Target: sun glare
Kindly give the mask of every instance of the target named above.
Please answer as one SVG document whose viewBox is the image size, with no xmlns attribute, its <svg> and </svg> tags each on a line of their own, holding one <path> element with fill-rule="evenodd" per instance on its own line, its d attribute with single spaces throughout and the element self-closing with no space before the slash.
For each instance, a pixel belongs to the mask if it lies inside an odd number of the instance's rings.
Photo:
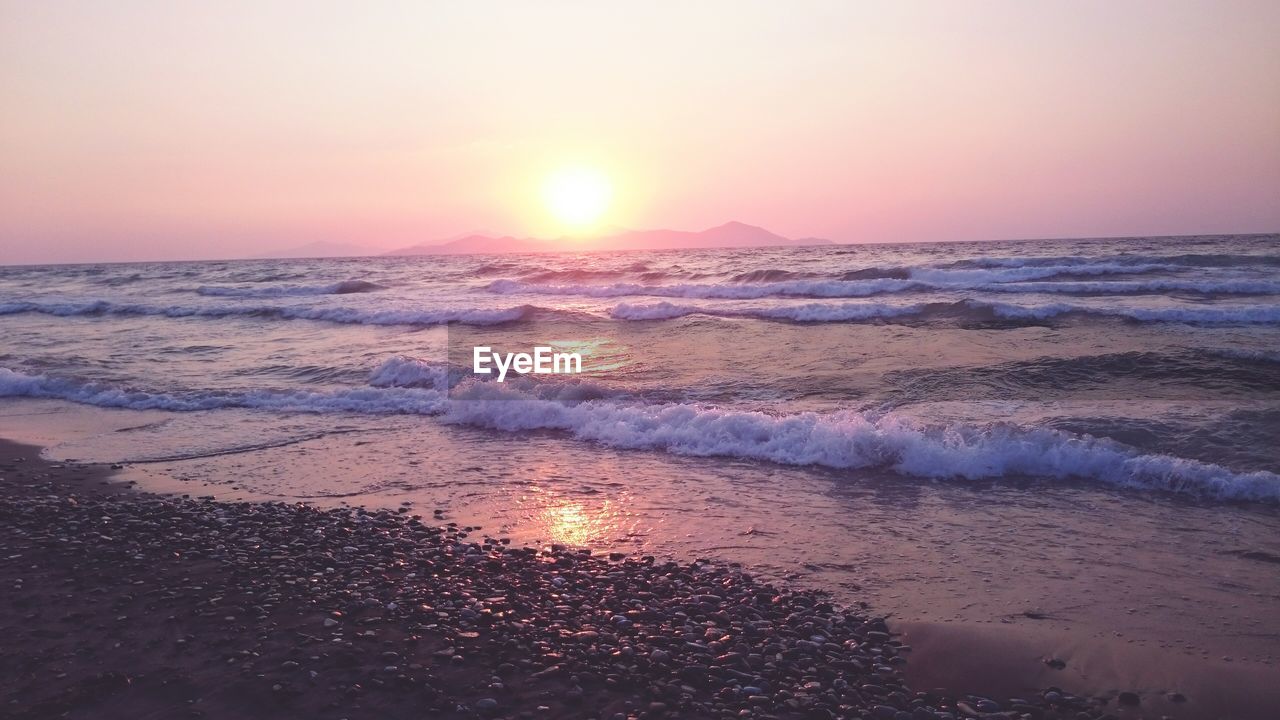
<svg viewBox="0 0 1280 720">
<path fill-rule="evenodd" d="M 608 178 L 601 172 L 587 168 L 566 168 L 549 175 L 544 184 L 544 200 L 549 211 L 560 223 L 577 230 L 586 229 L 599 221 L 610 205 L 613 192 Z"/>
</svg>

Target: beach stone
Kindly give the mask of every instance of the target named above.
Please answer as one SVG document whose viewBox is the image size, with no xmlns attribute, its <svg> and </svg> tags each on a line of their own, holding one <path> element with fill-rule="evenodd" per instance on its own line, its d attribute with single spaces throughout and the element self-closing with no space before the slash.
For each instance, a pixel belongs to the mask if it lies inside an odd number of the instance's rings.
<svg viewBox="0 0 1280 720">
<path fill-rule="evenodd" d="M 592 554 L 557 546 L 543 551 L 477 535 L 451 524 L 432 526 L 393 510 L 327 509 L 288 503 L 218 503 L 213 500 L 135 495 L 129 501 L 57 494 L 20 495 L 0 485 L 0 542 L 23 566 L 0 566 L 14 623 L 31 624 L 30 636 L 53 642 L 72 634 L 33 610 L 58 592 L 84 600 L 83 584 L 92 579 L 88 621 L 80 623 L 74 638 L 99 659 L 114 651 L 147 658 L 131 640 L 104 627 L 146 631 L 142 618 L 155 616 L 178 660 L 222 669 L 216 694 L 192 677 L 191 697 L 237 698 L 276 688 L 277 716 L 309 716 L 450 717 L 687 717 L 810 720 L 839 717 L 886 720 L 954 720 L 955 716 L 1000 718 L 1101 717 L 1105 709 L 1050 688 L 1027 699 L 954 698 L 911 691 L 902 676 L 903 651 L 882 618 L 868 617 L 864 606 L 840 607 L 819 591 L 778 586 L 754 578 L 734 564 Z M 62 558 L 70 583 L 44 581 L 51 559 Z M 70 666 L 46 670 L 53 680 L 85 681 L 82 671 Z M 40 717 L 23 695 L 15 695 L 17 717 Z M 272 673 L 296 672 L 304 687 L 274 681 Z M 6 661 L 32 662 L 18 642 Z M 316 633 L 316 615 L 332 632 Z"/>
</svg>

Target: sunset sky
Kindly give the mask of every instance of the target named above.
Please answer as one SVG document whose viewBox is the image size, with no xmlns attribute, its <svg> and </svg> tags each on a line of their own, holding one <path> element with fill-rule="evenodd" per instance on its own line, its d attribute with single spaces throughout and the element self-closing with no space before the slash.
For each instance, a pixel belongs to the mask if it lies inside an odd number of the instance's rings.
<svg viewBox="0 0 1280 720">
<path fill-rule="evenodd" d="M 1280 2 L 635 2 L 36 2 L 0 0 L 0 262 L 79 261 L 247 256 L 314 241 L 356 242 L 377 250 L 480 231 L 552 237 L 594 226 L 704 228 L 733 218 L 789 236 L 865 242 L 1280 231 Z M 596 179 L 561 193 L 564 175 Z"/>
</svg>

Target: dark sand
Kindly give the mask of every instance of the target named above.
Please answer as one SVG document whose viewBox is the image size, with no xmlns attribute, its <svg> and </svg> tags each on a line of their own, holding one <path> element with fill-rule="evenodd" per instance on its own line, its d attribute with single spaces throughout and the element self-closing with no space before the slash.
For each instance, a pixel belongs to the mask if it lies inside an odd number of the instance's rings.
<svg viewBox="0 0 1280 720">
<path fill-rule="evenodd" d="M 650 558 L 592 557 L 567 548 L 520 549 L 404 512 L 314 509 L 300 505 L 227 503 L 141 494 L 111 481 L 108 467 L 48 464 L 31 447 L 0 441 L 0 587 L 0 718 L 295 718 L 554 717 L 608 718 L 859 717 L 905 720 L 970 716 L 1050 718 L 1141 717 L 1268 717 L 1280 703 L 1269 677 L 1206 676 L 1203 695 L 1182 703 L 1161 699 L 1158 687 L 1122 697 L 1123 686 L 1087 699 L 1048 687 L 1074 680 L 1069 670 L 1046 669 L 1031 649 L 999 633 L 950 632 L 945 626 L 906 627 L 907 638 L 892 637 L 883 619 L 831 605 L 821 593 L 774 588 L 728 565 L 657 563 Z M 1131 677 L 1124 666 L 1139 660 L 1117 654 L 1118 681 Z M 919 690 L 946 684 L 946 694 Z"/>
<path fill-rule="evenodd" d="M 1058 686 L 1080 695 L 1113 697 L 1122 691 L 1133 691 L 1140 695 L 1143 718 L 1275 718 L 1280 711 L 1280 668 L 1219 658 L 1211 660 L 1129 643 L 1122 638 L 1105 641 L 1023 623 L 986 627 L 957 623 L 911 623 L 890 624 L 913 649 L 910 662 L 904 666 L 905 679 L 911 687 L 946 692 L 962 691 L 995 697 L 1022 695 L 1029 689 Z"/>
</svg>

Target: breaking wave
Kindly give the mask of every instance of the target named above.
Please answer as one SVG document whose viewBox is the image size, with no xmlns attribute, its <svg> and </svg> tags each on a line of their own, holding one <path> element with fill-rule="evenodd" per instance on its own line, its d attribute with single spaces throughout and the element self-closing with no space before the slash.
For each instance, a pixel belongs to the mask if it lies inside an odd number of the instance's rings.
<svg viewBox="0 0 1280 720">
<path fill-rule="evenodd" d="M 153 392 L 124 388 L 112 385 L 21 373 L 0 367 L 0 396 L 60 399 L 100 407 L 187 412 L 231 408 L 243 408 L 306 413 L 346 412 L 366 414 L 434 414 L 444 410 L 445 394 L 439 391 L 415 388 L 351 388 L 327 392 L 300 390 L 280 391 L 260 390 L 241 392 L 190 391 L 180 392 Z"/>
<path fill-rule="evenodd" d="M 679 305 L 663 302 L 645 305 L 620 304 L 611 310 L 611 317 L 623 320 L 664 320 L 696 315 L 737 318 L 754 318 L 803 322 L 831 322 L 865 320 L 918 315 L 929 306 L 923 304 L 901 306 L 870 303 L 856 304 L 852 303 L 836 304 L 813 303 L 800 305 L 749 307 L 734 307 Z"/>
<path fill-rule="evenodd" d="M 0 303 L 0 315 L 23 313 L 37 313 L 63 317 L 104 315 L 225 318 L 230 317 L 251 317 L 289 320 L 294 319 L 323 321 L 344 324 L 387 325 L 436 325 L 454 323 L 473 325 L 492 325 L 518 321 L 529 317 L 540 308 L 529 305 L 493 309 L 479 308 L 434 309 L 429 310 L 393 309 L 379 310 L 337 307 L 283 306 L 158 306 L 139 304 L 124 304 L 101 300 L 97 301 L 38 302 L 24 301 Z"/>
<path fill-rule="evenodd" d="M 959 260 L 951 263 L 949 267 L 1013 268 L 1052 265 L 1082 266 L 1113 265 L 1147 265 L 1154 264 L 1192 267 L 1280 266 L 1280 255 L 1227 253 L 1185 253 L 1172 255 L 1133 255 L 1121 254 L 1102 257 L 1058 256 L 1038 257 L 1021 256 L 999 257 L 984 257 Z"/>
<path fill-rule="evenodd" d="M 915 291 L 940 290 L 959 290 L 1007 293 L 1079 294 L 1109 294 L 1116 295 L 1178 292 L 1200 294 L 1244 294 L 1267 295 L 1280 294 L 1280 281 L 1237 279 L 1227 280 L 1154 279 L 1139 281 L 1038 281 L 1022 279 L 991 281 L 984 271 L 938 271 L 910 273 L 910 279 L 882 278 L 823 280 L 779 280 L 741 284 L 693 283 L 654 285 L 639 283 L 545 285 L 505 279 L 492 282 L 485 288 L 491 293 L 572 296 L 603 298 L 642 296 L 702 299 L 757 299 L 772 297 L 850 298 Z"/>
<path fill-rule="evenodd" d="M 447 389 L 449 374 L 448 367 L 442 363 L 436 363 L 403 356 L 395 356 L 386 360 L 370 374 L 368 382 L 375 387 L 421 387 L 435 389 Z"/>
<path fill-rule="evenodd" d="M 883 303 L 812 303 L 791 305 L 726 307 L 715 305 L 683 305 L 664 302 L 649 304 L 619 304 L 610 311 L 612 317 L 623 320 L 667 320 L 693 315 L 734 318 L 752 318 L 801 322 L 840 322 L 878 319 L 955 316 L 961 319 L 1045 321 L 1068 315 L 1112 317 L 1138 322 L 1158 322 L 1215 325 L 1280 324 L 1280 305 L 1262 305 L 1190 307 L 1146 307 L 1096 306 L 1066 303 L 1027 305 L 981 301 L 971 299 L 952 303 L 887 304 Z"/>
<path fill-rule="evenodd" d="M 1000 425 L 980 428 L 957 425 L 931 428 L 892 414 L 878 416 L 849 411 L 826 414 L 810 413 L 775 415 L 675 404 L 651 406 L 593 401 L 574 405 L 528 398 L 517 391 L 484 382 L 455 395 L 444 417 L 448 421 L 508 431 L 559 429 L 574 437 L 618 448 L 661 450 L 681 455 L 729 457 L 843 469 L 881 468 L 911 477 L 971 480 L 1020 477 L 1093 480 L 1116 486 L 1188 493 L 1225 499 L 1280 500 L 1280 475 L 1264 471 L 1237 473 L 1218 465 L 1166 455 L 1145 454 L 1113 441 L 1040 428 L 1024 428 Z"/>
<path fill-rule="evenodd" d="M 223 408 L 245 408 L 284 412 L 441 415 L 442 421 L 512 432 L 558 429 L 577 439 L 623 449 L 653 450 L 688 456 L 741 458 L 789 465 L 852 469 L 884 469 L 908 477 L 957 480 L 1020 478 L 1088 480 L 1126 488 L 1171 491 L 1215 498 L 1277 502 L 1280 498 L 1280 475 L 1264 471 L 1238 473 L 1218 465 L 1161 454 L 1146 454 L 1114 441 L 1049 429 L 998 424 L 979 427 L 963 425 L 930 426 L 900 415 L 856 412 L 769 414 L 678 403 L 647 405 L 613 398 L 564 401 L 562 392 L 540 393 L 490 382 L 470 382 L 455 389 L 452 398 L 437 389 L 398 386 L 397 380 L 423 381 L 433 374 L 417 375 L 427 365 L 401 357 L 382 365 L 370 380 L 385 379 L 391 386 L 354 388 L 329 391 L 177 392 L 157 393 L 0 369 L 0 396 L 54 398 L 103 407 L 195 411 Z"/>
<path fill-rule="evenodd" d="M 623 283 L 604 285 L 540 285 L 510 280 L 497 280 L 487 286 L 488 291 L 498 294 L 564 295 L 603 298 L 634 296 L 650 296 L 697 299 L 757 299 L 774 296 L 815 297 L 864 297 L 884 293 L 899 292 L 913 288 L 926 289 L 928 285 L 888 278 L 876 280 L 851 281 L 831 280 L 791 280 L 754 284 L 730 284 L 696 283 L 665 285 L 648 285 L 636 283 Z"/>
</svg>

